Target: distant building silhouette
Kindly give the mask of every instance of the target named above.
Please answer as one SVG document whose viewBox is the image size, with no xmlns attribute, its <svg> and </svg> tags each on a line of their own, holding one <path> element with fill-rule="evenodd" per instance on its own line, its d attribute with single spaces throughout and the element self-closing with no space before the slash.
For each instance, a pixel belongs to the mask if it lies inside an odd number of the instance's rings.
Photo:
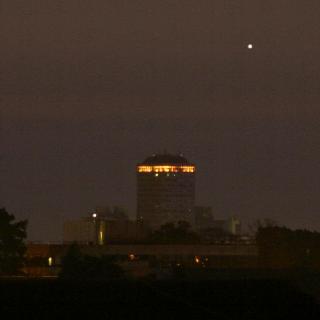
<svg viewBox="0 0 320 320">
<path fill-rule="evenodd" d="M 69 243 L 76 242 L 80 244 L 105 245 L 105 244 L 117 242 L 118 243 L 126 243 L 139 241 L 146 236 L 145 231 L 142 226 L 136 223 L 136 221 L 129 220 L 124 209 L 120 207 L 116 206 L 112 208 L 108 207 L 98 207 L 91 213 L 88 216 L 77 219 L 64 221 L 63 236 L 63 243 Z"/>
<path fill-rule="evenodd" d="M 195 222 L 194 226 L 198 233 L 203 233 L 204 230 L 209 229 L 221 230 L 231 235 L 241 235 L 241 221 L 237 217 L 233 216 L 223 220 L 218 219 L 218 220 L 215 219 L 212 212 L 212 208 L 209 206 L 196 206 L 194 209 Z"/>
<path fill-rule="evenodd" d="M 212 208 L 208 206 L 198 206 L 194 207 L 194 222 L 195 228 L 199 230 L 210 227 L 213 225 L 213 220 L 214 220 L 212 212 Z"/>
<path fill-rule="evenodd" d="M 181 155 L 174 155 L 173 154 L 157 154 L 147 158 L 143 162 L 138 164 L 136 168 L 137 172 L 137 221 L 142 222 L 152 228 L 156 228 L 168 222 L 174 222 L 183 220 L 193 224 L 193 212 L 195 197 L 195 165 L 191 163 Z"/>
</svg>

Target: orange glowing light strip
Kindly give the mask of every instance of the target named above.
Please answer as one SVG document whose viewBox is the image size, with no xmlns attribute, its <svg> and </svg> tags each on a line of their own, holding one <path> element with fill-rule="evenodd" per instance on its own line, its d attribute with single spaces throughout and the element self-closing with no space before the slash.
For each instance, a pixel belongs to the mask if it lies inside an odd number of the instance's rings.
<svg viewBox="0 0 320 320">
<path fill-rule="evenodd" d="M 140 165 L 142 166 L 138 166 L 138 172 L 182 172 L 194 173 L 195 171 L 195 166 L 187 166 L 183 165 L 179 166 L 163 165 L 150 166 Z"/>
</svg>

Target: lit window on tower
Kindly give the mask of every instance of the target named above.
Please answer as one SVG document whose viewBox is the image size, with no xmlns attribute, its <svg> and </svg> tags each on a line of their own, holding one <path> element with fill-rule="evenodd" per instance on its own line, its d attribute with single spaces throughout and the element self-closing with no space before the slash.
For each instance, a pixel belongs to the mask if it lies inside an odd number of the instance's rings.
<svg viewBox="0 0 320 320">
<path fill-rule="evenodd" d="M 164 172 L 168 173 L 171 172 L 178 173 L 176 172 L 194 173 L 195 171 L 195 166 L 188 166 L 182 165 L 178 166 L 172 165 L 165 165 L 147 166 L 141 165 L 139 166 L 138 167 L 138 172 L 142 173 L 145 172 L 145 173 L 154 172 L 158 173 L 160 172 Z"/>
</svg>

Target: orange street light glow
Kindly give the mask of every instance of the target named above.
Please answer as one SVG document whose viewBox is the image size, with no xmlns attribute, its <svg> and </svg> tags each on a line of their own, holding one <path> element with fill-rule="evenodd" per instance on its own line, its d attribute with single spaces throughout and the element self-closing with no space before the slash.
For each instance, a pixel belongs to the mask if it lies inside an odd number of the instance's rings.
<svg viewBox="0 0 320 320">
<path fill-rule="evenodd" d="M 146 172 L 144 173 L 154 172 L 158 173 L 159 172 L 179 172 L 194 173 L 195 171 L 195 166 L 188 166 L 182 165 L 178 166 L 166 165 L 160 165 L 150 166 L 140 165 L 142 166 L 138 166 L 138 172 Z"/>
</svg>

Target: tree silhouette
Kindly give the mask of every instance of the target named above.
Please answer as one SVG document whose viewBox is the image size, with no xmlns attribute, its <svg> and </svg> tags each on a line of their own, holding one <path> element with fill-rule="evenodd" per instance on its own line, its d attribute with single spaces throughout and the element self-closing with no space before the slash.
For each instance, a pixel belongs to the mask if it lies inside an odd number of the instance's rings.
<svg viewBox="0 0 320 320">
<path fill-rule="evenodd" d="M 62 268 L 59 276 L 61 279 L 76 280 L 110 280 L 119 279 L 123 278 L 124 274 L 122 268 L 116 264 L 114 257 L 104 256 L 98 257 L 86 255 L 82 254 L 79 246 L 74 242 L 69 248 L 66 254 L 62 260 Z"/>
<path fill-rule="evenodd" d="M 73 243 L 68 249 L 67 253 L 66 254 L 62 259 L 62 269 L 60 273 L 60 277 L 63 278 L 79 278 L 81 277 L 84 270 L 82 270 L 82 266 L 83 256 L 77 243 Z"/>
<path fill-rule="evenodd" d="M 8 213 L 5 208 L 0 208 L 0 274 L 4 275 L 17 274 L 23 265 L 24 261 L 24 256 L 26 249 L 24 241 L 26 234 L 27 220 L 15 222 L 15 219 L 14 215 Z"/>
<path fill-rule="evenodd" d="M 149 240 L 151 243 L 166 244 L 193 244 L 199 242 L 199 237 L 196 233 L 192 231 L 189 223 L 185 221 L 178 221 L 177 224 L 173 223 L 167 223 L 161 226 L 160 229 L 154 231 L 151 235 Z"/>
<path fill-rule="evenodd" d="M 298 268 L 310 268 L 320 270 L 320 233 L 307 230 L 291 230 L 285 227 L 270 226 L 268 227 L 259 227 L 257 234 L 256 239 L 259 250 L 259 254 L 262 264 L 267 267 Z"/>
<path fill-rule="evenodd" d="M 262 228 L 274 227 L 278 226 L 277 222 L 274 220 L 269 218 L 266 218 L 262 219 L 258 219 L 248 225 L 248 227 L 250 234 L 255 235 L 257 235 L 260 228 L 264 229 Z"/>
</svg>

